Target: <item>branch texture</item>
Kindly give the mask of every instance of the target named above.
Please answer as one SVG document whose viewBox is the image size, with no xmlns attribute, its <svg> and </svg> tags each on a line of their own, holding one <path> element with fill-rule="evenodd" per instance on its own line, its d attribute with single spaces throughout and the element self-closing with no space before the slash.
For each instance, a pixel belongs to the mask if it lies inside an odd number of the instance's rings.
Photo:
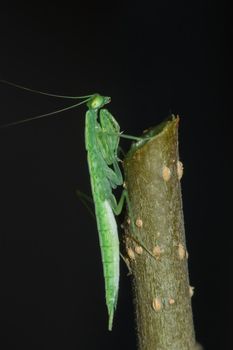
<svg viewBox="0 0 233 350">
<path fill-rule="evenodd" d="M 183 166 L 179 160 L 178 147 L 178 126 L 179 118 L 173 118 L 144 134 L 144 141 L 134 144 L 124 160 L 124 167 L 126 179 L 126 187 L 128 191 L 130 200 L 130 211 L 125 221 L 125 234 L 126 250 L 132 275 L 136 314 L 136 319 L 139 350 L 193 350 L 198 348 L 195 339 L 191 305 L 192 289 L 189 284 L 188 269 L 187 263 L 188 255 L 185 242 L 185 238 L 180 181 L 183 171 Z M 148 141 L 147 136 L 153 137 Z"/>
</svg>

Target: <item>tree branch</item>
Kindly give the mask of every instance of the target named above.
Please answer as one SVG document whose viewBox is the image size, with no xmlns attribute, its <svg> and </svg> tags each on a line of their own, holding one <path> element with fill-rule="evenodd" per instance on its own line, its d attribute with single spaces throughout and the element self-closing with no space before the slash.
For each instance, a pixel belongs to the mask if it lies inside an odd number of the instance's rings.
<svg viewBox="0 0 233 350">
<path fill-rule="evenodd" d="M 126 250 L 133 278 L 133 288 L 135 303 L 139 350 L 193 350 L 198 348 L 195 339 L 191 305 L 192 289 L 189 284 L 187 260 L 188 256 L 186 248 L 180 182 L 184 170 L 178 154 L 178 126 L 179 118 L 172 118 L 144 134 L 144 141 L 134 144 L 124 160 L 124 167 L 126 179 L 126 186 L 130 200 L 131 213 L 127 217 L 125 223 L 125 234 Z M 148 141 L 148 136 L 153 138 Z M 152 253 L 153 257 L 148 253 Z"/>
</svg>

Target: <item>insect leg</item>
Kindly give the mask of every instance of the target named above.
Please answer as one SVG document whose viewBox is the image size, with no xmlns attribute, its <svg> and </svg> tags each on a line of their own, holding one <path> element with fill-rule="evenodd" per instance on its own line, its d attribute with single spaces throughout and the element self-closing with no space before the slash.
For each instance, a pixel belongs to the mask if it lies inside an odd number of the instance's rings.
<svg viewBox="0 0 233 350">
<path fill-rule="evenodd" d="M 132 270 L 129 263 L 129 260 L 126 258 L 124 256 L 121 252 L 120 255 L 120 256 L 126 265 L 128 270 L 128 272 L 127 276 L 132 275 Z"/>
<path fill-rule="evenodd" d="M 93 201 L 91 197 L 82 192 L 78 190 L 75 191 L 77 195 L 82 203 L 87 209 L 93 218 L 95 219 L 95 216 L 94 209 L 90 208 L 89 204 L 87 203 L 91 203 L 93 206 Z"/>
<path fill-rule="evenodd" d="M 119 201 L 117 205 L 116 199 L 113 195 L 110 200 L 111 206 L 115 214 L 115 215 L 119 215 L 121 213 L 125 200 L 126 200 L 127 205 L 130 218 L 131 218 L 130 223 L 132 227 L 133 235 L 129 235 L 128 234 L 129 238 L 133 239 L 136 243 L 142 246 L 149 255 L 155 259 L 155 257 L 151 251 L 142 243 L 136 232 L 136 227 L 135 227 L 133 215 L 129 198 L 128 193 L 129 192 L 125 189 L 124 189 L 121 196 Z"/>
</svg>

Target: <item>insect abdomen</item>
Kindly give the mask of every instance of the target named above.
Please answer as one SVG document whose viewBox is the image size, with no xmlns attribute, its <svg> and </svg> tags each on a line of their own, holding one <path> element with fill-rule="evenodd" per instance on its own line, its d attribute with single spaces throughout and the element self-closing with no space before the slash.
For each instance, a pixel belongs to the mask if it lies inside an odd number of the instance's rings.
<svg viewBox="0 0 233 350">
<path fill-rule="evenodd" d="M 108 329 L 111 330 L 112 328 L 113 317 L 116 306 L 119 286 L 119 242 L 116 221 L 108 199 L 113 192 L 106 174 L 106 171 L 108 166 L 103 158 L 103 156 L 96 138 L 96 120 L 97 116 L 96 111 L 91 110 L 86 113 L 86 128 L 85 137 L 86 147 L 88 154 L 88 163 L 91 182 L 92 193 L 94 201 L 99 238 L 104 273 L 106 302 L 108 310 L 109 320 Z"/>
<path fill-rule="evenodd" d="M 105 284 L 105 290 L 106 302 L 108 310 L 109 318 L 109 325 L 108 327 L 110 331 L 112 328 L 113 317 L 117 302 L 119 283 L 119 242 L 116 222 L 110 205 L 107 200 L 103 201 L 98 201 L 98 199 L 95 203 L 97 223 L 99 235 L 99 239 L 101 250 L 101 254 L 104 274 Z"/>
</svg>

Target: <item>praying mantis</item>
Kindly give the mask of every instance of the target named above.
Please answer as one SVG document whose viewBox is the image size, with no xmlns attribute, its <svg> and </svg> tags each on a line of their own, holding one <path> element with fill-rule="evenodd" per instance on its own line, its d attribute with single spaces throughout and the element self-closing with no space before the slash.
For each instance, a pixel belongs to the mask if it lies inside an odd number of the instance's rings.
<svg viewBox="0 0 233 350">
<path fill-rule="evenodd" d="M 142 138 L 135 137 L 121 133 L 119 124 L 109 111 L 103 107 L 111 101 L 110 97 L 106 97 L 96 94 L 78 97 L 74 97 L 51 94 L 23 87 L 19 85 L 5 81 L 1 82 L 29 91 L 54 97 L 80 99 L 83 101 L 59 110 L 7 124 L 3 125 L 3 127 L 16 125 L 37 119 L 53 115 L 69 109 L 75 108 L 80 105 L 86 103 L 88 109 L 85 118 L 85 143 L 91 186 L 100 245 L 104 276 L 105 286 L 105 296 L 108 313 L 108 330 L 112 330 L 114 313 L 116 309 L 119 286 L 119 272 L 120 256 L 118 230 L 115 215 L 121 214 L 125 199 L 127 203 L 129 213 L 131 216 L 130 203 L 127 190 L 123 189 L 121 197 L 118 203 L 112 191 L 123 184 L 123 177 L 119 165 L 118 153 L 120 137 L 131 139 L 137 142 L 141 142 Z"/>
</svg>

